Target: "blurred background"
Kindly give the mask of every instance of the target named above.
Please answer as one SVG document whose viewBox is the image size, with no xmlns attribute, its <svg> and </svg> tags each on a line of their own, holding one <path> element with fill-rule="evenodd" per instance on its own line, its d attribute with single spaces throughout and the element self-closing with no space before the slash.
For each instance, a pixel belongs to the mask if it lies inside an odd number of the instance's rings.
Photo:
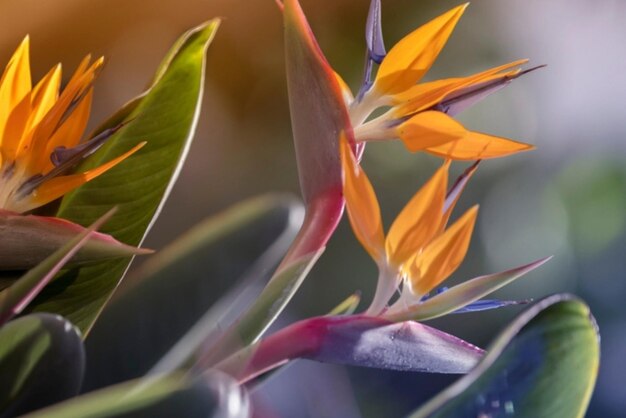
<svg viewBox="0 0 626 418">
<path fill-rule="evenodd" d="M 533 143 L 538 150 L 498 161 L 484 161 L 460 202 L 459 212 L 478 202 L 482 208 L 468 258 L 449 283 L 505 269 L 551 254 L 556 257 L 548 264 L 498 293 L 498 297 L 510 299 L 538 298 L 562 290 L 580 295 L 589 303 L 602 331 L 602 366 L 588 417 L 621 416 L 626 408 L 626 361 L 626 183 L 626 120 L 623 102 L 626 92 L 626 61 L 622 40 L 626 39 L 626 2 L 619 0 L 507 0 L 477 0 L 471 5 L 427 79 L 465 75 L 522 57 L 549 66 L 525 77 L 461 115 L 460 120 L 470 128 Z M 92 127 L 143 89 L 168 47 L 184 30 L 217 15 L 225 18 L 209 53 L 205 97 L 199 128 L 186 164 L 168 202 L 145 245 L 159 250 L 199 221 L 247 197 L 273 191 L 298 192 L 297 175 L 291 136 L 284 68 L 281 17 L 272 0 L 48 0 L 0 0 L 0 63 L 6 63 L 23 36 L 29 32 L 35 79 L 60 60 L 68 77 L 84 54 L 104 55 L 108 62 L 96 86 Z M 302 361 L 278 374 L 255 394 L 259 416 L 359 417 L 402 416 L 455 380 L 454 376 L 421 375 L 329 366 Z M 345 220 L 282 320 L 286 322 L 325 312 L 358 288 L 366 303 L 372 295 L 376 278 L 375 266 L 355 241 Z M 318 40 L 332 65 L 355 90 L 359 86 L 364 50 L 364 26 L 369 0 L 300 0 Z M 387 225 L 440 162 L 435 158 L 407 153 L 400 144 L 372 144 L 365 153 L 364 164 L 376 188 Z M 456 5 L 457 1 L 383 0 L 383 30 L 388 48 L 412 29 Z M 440 319 L 431 324 L 484 347 L 521 307 Z M 460 172 L 466 165 L 457 162 L 453 170 Z"/>
</svg>

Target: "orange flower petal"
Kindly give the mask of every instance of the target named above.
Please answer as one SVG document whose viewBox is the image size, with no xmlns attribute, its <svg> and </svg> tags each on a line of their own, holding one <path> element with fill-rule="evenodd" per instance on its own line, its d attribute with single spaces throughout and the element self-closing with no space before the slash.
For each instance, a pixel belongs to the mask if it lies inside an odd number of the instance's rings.
<svg viewBox="0 0 626 418">
<path fill-rule="evenodd" d="M 449 95 L 459 90 L 469 86 L 489 81 L 493 79 L 505 76 L 513 76 L 521 71 L 517 67 L 518 67 L 529 61 L 526 59 L 521 59 L 465 77 L 452 78 L 440 80 L 414 85 L 407 90 L 396 95 L 393 98 L 395 104 L 399 105 L 396 111 L 397 115 L 405 115 L 424 110 L 430 108 L 443 100 Z"/>
<path fill-rule="evenodd" d="M 30 92 L 23 97 L 21 101 L 14 106 L 6 122 L 3 134 L 2 153 L 8 161 L 15 161 L 22 150 L 23 144 L 23 139 L 27 136 L 26 131 L 31 112 L 31 97 Z"/>
<path fill-rule="evenodd" d="M 46 148 L 45 155 L 49 156 L 53 152 L 55 148 L 61 146 L 69 148 L 76 146 L 79 142 L 84 132 L 87 125 L 90 113 L 93 93 L 93 89 L 90 89 L 85 96 L 63 123 L 54 133 L 47 143 Z M 53 164 L 48 157 L 42 171 L 47 171 L 53 168 Z"/>
<path fill-rule="evenodd" d="M 408 150 L 414 152 L 441 145 L 464 137 L 467 133 L 466 129 L 458 122 L 449 116 L 442 112 L 436 111 L 424 111 L 416 114 L 397 127 L 396 132 Z"/>
<path fill-rule="evenodd" d="M 49 153 L 47 153 L 47 144 L 50 138 L 59 127 L 64 118 L 68 116 L 67 112 L 69 107 L 73 104 L 76 98 L 87 92 L 104 62 L 103 58 L 96 60 L 89 68 L 85 69 L 88 64 L 88 56 L 81 63 L 71 79 L 61 94 L 58 100 L 45 116 L 35 130 L 33 134 L 32 145 L 30 153 L 29 171 L 35 173 L 40 173 L 45 171 L 46 167 L 49 167 Z"/>
<path fill-rule="evenodd" d="M 34 130 L 43 117 L 55 103 L 57 99 L 61 80 L 61 68 L 58 64 L 44 77 L 13 111 L 9 117 L 5 130 L 5 139 L 3 143 L 3 151 L 9 160 L 15 160 L 23 156 L 30 147 Z"/>
<path fill-rule="evenodd" d="M 29 56 L 29 37 L 26 36 L 11 58 L 4 72 L 0 81 L 0 145 L 3 144 L 5 136 L 4 134 L 7 121 L 14 108 L 23 101 L 26 96 L 30 93 L 32 87 L 31 80 Z"/>
<path fill-rule="evenodd" d="M 428 243 L 437 231 L 441 221 L 448 177 L 449 161 L 445 163 L 415 195 L 404 208 L 393 223 L 387 236 L 386 245 L 388 257 L 393 264 L 400 266 L 406 263 L 411 257 Z"/>
<path fill-rule="evenodd" d="M 448 158 L 456 160 L 470 160 L 496 158 L 534 149 L 534 146 L 504 138 L 481 133 L 468 131 L 464 138 L 441 145 L 428 148 L 425 151 L 443 158 Z"/>
<path fill-rule="evenodd" d="M 398 42 L 389 52 L 381 64 L 376 77 L 375 88 L 381 95 L 388 94 L 393 95 L 406 90 L 419 81 L 430 68 L 447 41 L 456 24 L 465 10 L 467 4 L 457 7 L 432 20 L 414 31 Z"/>
<path fill-rule="evenodd" d="M 42 119 L 45 115 L 52 107 L 58 98 L 62 72 L 60 63 L 50 70 L 46 76 L 41 80 L 33 90 L 32 99 L 33 112 L 29 122 L 30 126 L 36 126 Z"/>
<path fill-rule="evenodd" d="M 48 203 L 62 196 L 70 191 L 99 176 L 112 168 L 133 154 L 144 146 L 147 142 L 142 142 L 134 147 L 130 150 L 116 158 L 98 167 L 83 173 L 76 174 L 59 177 L 54 178 L 44 183 L 33 192 L 33 196 L 26 209 L 20 208 L 20 211 L 23 212 Z"/>
<path fill-rule="evenodd" d="M 465 257 L 469 246 L 479 206 L 475 206 L 470 209 L 457 221 L 442 234 L 433 240 L 415 260 L 409 268 L 412 291 L 418 295 L 424 295 L 437 286 L 457 269 Z"/>
<path fill-rule="evenodd" d="M 374 260 L 378 261 L 384 258 L 384 236 L 379 205 L 373 188 L 365 173 L 358 164 L 343 132 L 340 138 L 340 154 L 343 170 L 344 193 L 349 220 L 356 237 Z"/>
</svg>

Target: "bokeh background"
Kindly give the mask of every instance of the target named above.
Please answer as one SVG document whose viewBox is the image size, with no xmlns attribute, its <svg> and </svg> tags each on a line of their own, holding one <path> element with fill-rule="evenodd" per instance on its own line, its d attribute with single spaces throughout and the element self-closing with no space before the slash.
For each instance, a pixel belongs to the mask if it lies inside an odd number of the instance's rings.
<svg viewBox="0 0 626 418">
<path fill-rule="evenodd" d="M 470 7 L 427 79 L 464 75 L 519 58 L 530 57 L 533 64 L 548 64 L 547 68 L 524 77 L 459 117 L 470 128 L 534 143 L 539 150 L 497 161 L 484 162 L 460 203 L 459 211 L 477 202 L 482 206 L 469 257 L 450 282 L 502 270 L 553 253 L 552 262 L 498 293 L 498 297 L 514 299 L 536 298 L 565 290 L 582 296 L 591 306 L 602 331 L 602 367 L 588 417 L 623 416 L 626 405 L 626 361 L 626 112 L 624 108 L 626 63 L 626 2 L 619 0 L 476 0 Z M 143 89 L 167 48 L 184 30 L 216 15 L 225 18 L 209 54 L 205 98 L 199 128 L 186 165 L 145 245 L 159 249 L 205 218 L 245 198 L 272 191 L 299 192 L 291 135 L 284 70 L 281 17 L 272 0 L 0 0 L 0 63 L 5 63 L 23 36 L 30 33 L 35 77 L 39 77 L 60 60 L 67 76 L 86 53 L 106 56 L 108 63 L 97 84 L 92 127 Z M 256 396 L 258 414 L 301 417 L 381 417 L 402 416 L 453 381 L 455 377 L 385 372 L 301 362 L 276 375 Z M 371 297 L 376 278 L 375 267 L 343 223 L 317 266 L 282 319 L 284 323 L 304 316 L 323 313 L 358 288 L 366 301 Z M 360 80 L 364 47 L 363 28 L 369 0 L 301 0 L 327 59 L 355 90 Z M 387 225 L 440 162 L 434 158 L 407 153 L 400 144 L 369 145 L 363 162 L 376 187 Z M 415 27 L 456 5 L 457 1 L 383 0 L 383 27 L 388 48 Z M 432 324 L 484 347 L 520 309 L 447 317 Z M 465 166 L 457 163 L 454 169 L 460 172 Z"/>
</svg>

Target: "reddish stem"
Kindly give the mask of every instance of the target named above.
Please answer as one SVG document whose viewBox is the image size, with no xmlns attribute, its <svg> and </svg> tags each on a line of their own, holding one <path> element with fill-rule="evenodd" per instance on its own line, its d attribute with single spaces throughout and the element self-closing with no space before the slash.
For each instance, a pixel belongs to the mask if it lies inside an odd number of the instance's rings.
<svg viewBox="0 0 626 418">
<path fill-rule="evenodd" d="M 326 190 L 313 198 L 307 206 L 303 224 L 290 249 L 279 266 L 279 270 L 306 255 L 316 252 L 320 249 L 325 246 L 337 227 L 343 213 L 345 202 L 342 192 L 341 187 L 337 186 Z"/>
</svg>

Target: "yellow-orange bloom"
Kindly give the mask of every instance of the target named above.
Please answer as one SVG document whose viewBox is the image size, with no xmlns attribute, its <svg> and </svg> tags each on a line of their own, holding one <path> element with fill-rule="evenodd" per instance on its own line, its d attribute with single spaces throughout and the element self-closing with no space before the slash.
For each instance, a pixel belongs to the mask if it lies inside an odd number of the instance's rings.
<svg viewBox="0 0 626 418">
<path fill-rule="evenodd" d="M 124 154 L 101 166 L 86 172 L 74 174 L 68 174 L 84 157 L 94 152 L 116 129 L 110 130 L 83 144 L 79 143 L 87 124 L 92 98 L 92 85 L 103 63 L 103 57 L 90 64 L 91 59 L 88 55 L 80 64 L 62 92 L 60 91 L 61 79 L 61 66 L 57 65 L 36 85 L 32 87 L 29 58 L 29 36 L 22 41 L 7 66 L 0 81 L 0 209 L 18 212 L 25 212 L 50 202 L 107 171 L 139 149 L 145 144 L 138 145 Z"/>
<path fill-rule="evenodd" d="M 417 301 L 437 286 L 458 268 L 466 254 L 477 215 L 478 206 L 472 207 L 451 226 L 446 225 L 457 196 L 446 204 L 449 161 L 445 162 L 432 177 L 413 197 L 393 222 L 386 237 L 384 236 L 379 204 L 369 179 L 358 163 L 344 135 L 340 140 L 340 152 L 344 176 L 344 192 L 348 216 L 353 230 L 357 238 L 378 265 L 380 273 L 377 291 L 369 313 L 378 314 L 384 309 L 403 279 L 410 292 L 403 292 L 404 300 L 408 297 Z"/>
<path fill-rule="evenodd" d="M 352 99 L 343 86 L 346 102 L 350 107 L 350 114 L 357 142 L 401 139 L 410 152 L 424 151 L 444 158 L 463 160 L 494 158 L 532 149 L 531 145 L 468 130 L 451 117 L 477 101 L 507 85 L 510 81 L 531 70 L 522 71 L 519 67 L 528 60 L 519 60 L 466 77 L 440 80 L 418 84 L 437 58 L 467 6 L 463 4 L 432 20 L 401 39 L 385 56 L 378 57 L 380 64 L 374 80 L 369 81 L 371 66 L 367 68 L 366 81 L 357 98 Z M 367 120 L 374 110 L 382 107 L 391 107 L 384 115 Z"/>
</svg>

